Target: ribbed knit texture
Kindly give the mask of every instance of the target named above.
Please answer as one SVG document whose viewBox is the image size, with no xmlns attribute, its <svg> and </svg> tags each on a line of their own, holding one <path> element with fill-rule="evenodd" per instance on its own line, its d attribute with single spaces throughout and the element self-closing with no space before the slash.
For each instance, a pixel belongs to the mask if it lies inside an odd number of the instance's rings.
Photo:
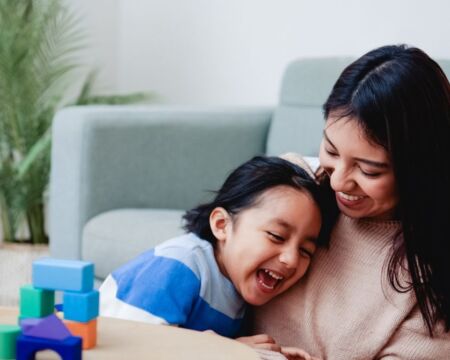
<svg viewBox="0 0 450 360">
<path fill-rule="evenodd" d="M 352 219 L 341 214 L 331 237 L 330 250 L 319 249 L 316 253 L 308 273 L 300 282 L 287 292 L 263 306 L 254 308 L 253 333 L 266 333 L 274 337 L 279 344 L 286 346 L 297 346 L 322 359 L 411 359 L 450 360 L 450 333 L 443 333 L 441 326 L 436 337 L 430 338 L 417 306 L 413 291 L 399 293 L 391 287 L 387 278 L 387 260 L 392 252 L 393 239 L 402 226 L 397 221 L 373 221 Z M 404 280 L 409 281 L 405 274 Z"/>
</svg>

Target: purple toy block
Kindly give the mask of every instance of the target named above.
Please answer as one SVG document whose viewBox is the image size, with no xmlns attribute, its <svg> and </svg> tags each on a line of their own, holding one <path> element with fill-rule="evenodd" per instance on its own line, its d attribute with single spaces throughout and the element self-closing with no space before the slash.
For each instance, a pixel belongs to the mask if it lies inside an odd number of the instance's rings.
<svg viewBox="0 0 450 360">
<path fill-rule="evenodd" d="M 19 324 L 21 328 L 23 333 L 25 333 L 35 326 L 41 321 L 42 321 L 42 318 L 21 318 L 23 319 L 19 319 Z"/>
<path fill-rule="evenodd" d="M 82 360 L 82 338 L 72 336 L 63 340 L 44 339 L 42 338 L 21 335 L 17 338 L 16 349 L 16 360 L 34 360 L 36 353 L 42 350 L 52 350 L 59 354 L 62 360 Z"/>
<path fill-rule="evenodd" d="M 48 339 L 59 340 L 63 340 L 67 338 L 73 336 L 61 320 L 54 314 L 47 317 L 40 319 L 38 319 L 39 321 L 33 325 L 32 321 L 23 320 L 21 323 L 25 322 L 25 326 L 22 327 L 23 335 L 42 338 Z"/>
</svg>

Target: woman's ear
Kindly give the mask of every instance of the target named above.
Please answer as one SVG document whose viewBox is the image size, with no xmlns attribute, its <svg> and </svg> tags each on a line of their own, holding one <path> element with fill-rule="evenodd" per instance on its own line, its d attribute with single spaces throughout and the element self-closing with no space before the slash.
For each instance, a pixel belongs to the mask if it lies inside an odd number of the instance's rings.
<svg viewBox="0 0 450 360">
<path fill-rule="evenodd" d="M 210 227 L 213 234 L 218 241 L 225 241 L 227 237 L 227 233 L 229 232 L 229 226 L 231 223 L 231 217 L 225 209 L 221 207 L 216 207 L 211 211 L 209 219 Z"/>
</svg>

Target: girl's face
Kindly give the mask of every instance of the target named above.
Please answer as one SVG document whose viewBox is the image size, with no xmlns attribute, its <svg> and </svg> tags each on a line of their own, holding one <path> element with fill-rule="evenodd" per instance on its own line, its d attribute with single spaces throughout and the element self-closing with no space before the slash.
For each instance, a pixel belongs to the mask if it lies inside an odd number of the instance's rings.
<svg viewBox="0 0 450 360">
<path fill-rule="evenodd" d="M 285 291 L 304 275 L 309 265 L 316 248 L 315 241 L 319 234 L 321 225 L 321 217 L 319 208 L 309 194 L 287 186 L 281 185 L 265 191 L 257 200 L 255 205 L 240 212 L 232 219 L 222 207 L 214 209 L 210 217 L 210 223 L 214 234 L 218 240 L 217 244 L 216 257 L 219 267 L 224 275 L 229 278 L 245 301 L 253 305 L 262 305 L 277 295 Z"/>
<path fill-rule="evenodd" d="M 342 212 L 351 218 L 368 218 L 384 220 L 395 218 L 395 211 L 398 201 L 393 170 L 386 150 L 382 147 L 369 142 L 356 121 L 350 118 L 337 119 L 332 113 L 326 123 L 324 134 L 320 149 L 320 164 L 329 175 L 331 186 L 336 193 L 337 204 Z"/>
</svg>

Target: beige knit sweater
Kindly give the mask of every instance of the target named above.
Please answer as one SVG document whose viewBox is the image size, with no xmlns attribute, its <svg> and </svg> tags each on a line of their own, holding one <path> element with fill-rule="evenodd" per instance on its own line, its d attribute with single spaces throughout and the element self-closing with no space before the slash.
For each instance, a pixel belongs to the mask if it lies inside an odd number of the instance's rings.
<svg viewBox="0 0 450 360">
<path fill-rule="evenodd" d="M 413 291 L 402 293 L 397 292 L 390 286 L 386 276 L 386 259 L 391 253 L 393 236 L 399 230 L 400 224 L 394 221 L 382 222 L 352 219 L 341 214 L 334 230 L 329 250 L 323 249 L 317 251 L 308 274 L 293 288 L 264 306 L 254 309 L 253 333 L 266 333 L 274 337 L 280 345 L 301 347 L 313 355 L 325 360 L 338 359 L 411 359 L 450 360 L 450 333 L 444 333 L 441 326 L 437 327 L 438 333 L 434 338 L 430 338 L 417 306 Z"/>
</svg>

